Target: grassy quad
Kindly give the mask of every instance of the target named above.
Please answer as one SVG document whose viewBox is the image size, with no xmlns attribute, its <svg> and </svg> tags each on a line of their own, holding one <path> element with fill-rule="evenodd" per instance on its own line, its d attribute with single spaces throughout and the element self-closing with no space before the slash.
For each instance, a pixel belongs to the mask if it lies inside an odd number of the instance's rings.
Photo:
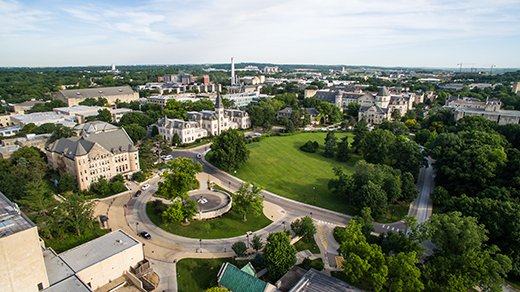
<svg viewBox="0 0 520 292">
<path fill-rule="evenodd" d="M 328 188 L 328 181 L 334 177 L 333 167 L 342 167 L 347 174 L 352 174 L 356 162 L 363 158 L 358 155 L 352 155 L 351 161 L 347 163 L 338 162 L 333 158 L 327 158 L 323 156 L 326 131 L 316 133 L 304 133 L 287 136 L 278 136 L 266 138 L 258 142 L 246 145 L 250 151 L 250 156 L 247 162 L 237 170 L 236 176 L 245 181 L 254 182 L 269 191 L 287 198 L 313 205 L 316 193 L 316 205 L 331 210 L 352 215 L 356 214 L 355 208 L 348 205 L 346 198 L 335 196 Z M 376 219 L 377 222 L 386 223 L 398 221 L 404 218 L 408 212 L 408 205 L 393 204 L 389 206 L 388 213 Z M 321 146 L 316 153 L 303 152 L 299 148 L 309 140 L 318 142 Z M 351 144 L 354 136 L 350 133 L 336 132 L 335 135 L 339 140 L 348 135 Z M 235 175 L 234 171 L 229 171 L 230 174 Z M 396 210 L 393 215 L 391 210 Z"/>
<path fill-rule="evenodd" d="M 314 205 L 314 187 L 316 187 L 316 205 L 328 209 L 348 214 L 354 214 L 353 207 L 348 205 L 346 200 L 333 195 L 329 190 L 327 186 L 329 180 L 334 177 L 333 167 L 343 167 L 346 173 L 352 174 L 354 165 L 361 157 L 354 155 L 349 163 L 341 163 L 332 158 L 323 157 L 325 137 L 327 133 L 321 132 L 317 133 L 305 133 L 288 136 L 269 137 L 258 142 L 246 145 L 250 151 L 250 156 L 247 162 L 237 170 L 236 176 L 245 181 L 255 182 L 267 190 L 287 198 Z M 299 148 L 309 140 L 318 142 L 321 146 L 316 153 L 303 152 Z M 348 135 L 351 143 L 353 138 L 352 134 L 336 132 L 335 136 L 340 139 Z M 233 170 L 229 173 L 234 175 Z"/>
<path fill-rule="evenodd" d="M 179 222 L 169 223 L 164 222 L 160 214 L 156 214 L 151 202 L 148 202 L 146 208 L 147 214 L 149 218 L 155 225 L 168 232 L 185 237 L 201 239 L 212 239 L 227 238 L 245 235 L 247 231 L 255 231 L 264 228 L 272 222 L 262 213 L 259 217 L 248 216 L 248 221 L 242 221 L 242 216 L 232 210 L 224 216 L 212 220 L 202 221 L 190 221 L 190 224 L 185 226 Z"/>
</svg>

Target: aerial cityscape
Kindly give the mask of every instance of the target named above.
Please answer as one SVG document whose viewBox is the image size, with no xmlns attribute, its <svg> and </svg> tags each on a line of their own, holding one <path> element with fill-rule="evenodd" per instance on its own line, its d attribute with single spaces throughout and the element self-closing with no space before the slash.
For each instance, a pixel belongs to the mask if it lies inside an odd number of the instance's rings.
<svg viewBox="0 0 520 292">
<path fill-rule="evenodd" d="M 520 45 L 520 4 L 516 1 L 468 1 L 450 2 L 266 1 L 250 3 L 235 1 L 91 1 L 87 3 L 0 0 L 2 45 L 0 49 L 0 291 L 184 291 L 188 292 L 447 291 L 520 291 L 520 59 L 515 49 Z"/>
</svg>

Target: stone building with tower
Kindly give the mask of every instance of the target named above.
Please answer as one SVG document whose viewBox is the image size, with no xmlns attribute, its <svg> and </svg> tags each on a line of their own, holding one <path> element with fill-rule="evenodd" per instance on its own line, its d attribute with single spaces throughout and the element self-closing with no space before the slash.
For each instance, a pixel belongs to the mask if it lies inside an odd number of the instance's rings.
<svg viewBox="0 0 520 292">
<path fill-rule="evenodd" d="M 162 118 L 157 121 L 157 126 L 160 134 L 166 140 L 171 142 L 176 132 L 180 139 L 181 144 L 191 143 L 198 139 L 211 135 L 214 136 L 220 135 L 221 132 L 230 129 L 243 129 L 251 127 L 249 115 L 245 111 L 237 110 L 228 110 L 224 108 L 220 94 L 217 97 L 214 111 L 189 112 L 187 114 L 188 121 L 177 119 L 170 119 L 166 117 Z"/>
</svg>

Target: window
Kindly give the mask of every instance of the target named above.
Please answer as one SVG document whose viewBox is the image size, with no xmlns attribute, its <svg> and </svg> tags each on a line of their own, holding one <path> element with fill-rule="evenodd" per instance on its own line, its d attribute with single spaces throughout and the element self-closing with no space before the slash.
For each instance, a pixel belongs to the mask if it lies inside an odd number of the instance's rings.
<svg viewBox="0 0 520 292">
<path fill-rule="evenodd" d="M 43 283 L 41 282 L 39 283 L 38 283 L 37 287 L 38 285 L 38 290 L 43 290 Z"/>
</svg>

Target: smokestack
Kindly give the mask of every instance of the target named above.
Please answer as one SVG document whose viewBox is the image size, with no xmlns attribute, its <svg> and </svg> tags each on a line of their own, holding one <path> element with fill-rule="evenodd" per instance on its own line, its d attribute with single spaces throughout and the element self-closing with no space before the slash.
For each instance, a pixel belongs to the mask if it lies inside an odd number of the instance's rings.
<svg viewBox="0 0 520 292">
<path fill-rule="evenodd" d="M 231 85 L 235 85 L 235 72 L 234 63 L 234 59 L 232 56 L 231 61 Z"/>
</svg>

